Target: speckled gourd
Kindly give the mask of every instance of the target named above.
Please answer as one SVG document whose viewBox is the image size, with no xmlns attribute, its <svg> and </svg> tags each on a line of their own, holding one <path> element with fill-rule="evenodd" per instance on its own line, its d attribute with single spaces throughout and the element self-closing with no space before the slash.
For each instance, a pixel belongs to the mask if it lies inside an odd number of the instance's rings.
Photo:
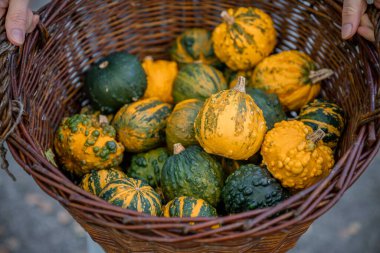
<svg viewBox="0 0 380 253">
<path fill-rule="evenodd" d="M 112 181 L 104 187 L 100 194 L 101 198 L 112 204 L 123 208 L 128 209 L 147 214 L 154 216 L 161 216 L 162 201 L 159 194 L 155 192 L 153 188 L 146 183 L 140 180 L 136 180 L 132 178 L 123 178 Z"/>
<path fill-rule="evenodd" d="M 309 187 L 327 176 L 330 172 L 334 164 L 333 150 L 321 141 L 324 136 L 324 132 L 320 129 L 315 131 L 310 127 L 301 122 L 296 120 L 284 121 L 275 124 L 275 127 L 266 134 L 262 147 L 261 152 L 263 159 L 263 164 L 265 164 L 272 175 L 281 182 L 282 186 L 294 189 L 301 189 Z"/>
<path fill-rule="evenodd" d="M 288 193 L 280 184 L 276 179 L 274 179 L 266 169 L 252 164 L 248 164 L 242 166 L 227 178 L 222 192 L 222 196 L 226 211 L 229 213 L 238 213 L 256 209 L 270 207 L 276 205 L 287 197 Z"/>
<path fill-rule="evenodd" d="M 163 102 L 168 103 L 173 103 L 172 93 L 174 81 L 177 75 L 178 71 L 177 63 L 172 61 L 158 60 L 154 61 L 152 57 L 146 57 L 143 62 L 142 66 L 147 76 L 147 90 L 146 88 L 143 98 L 151 98 L 155 97 Z"/>
<path fill-rule="evenodd" d="M 320 91 L 320 81 L 330 77 L 333 73 L 333 71 L 329 69 L 322 69 L 318 70 L 314 61 L 306 54 L 302 52 L 292 50 L 290 51 L 285 51 L 268 57 L 258 64 L 251 77 L 249 85 L 254 88 L 262 89 L 269 93 L 274 93 L 278 95 L 281 103 L 285 108 L 287 110 L 298 110 L 316 97 Z"/>
<path fill-rule="evenodd" d="M 196 138 L 206 152 L 235 160 L 246 160 L 255 154 L 260 148 L 267 129 L 265 120 L 262 110 L 257 106 L 255 102 L 245 91 L 245 78 L 241 77 L 237 86 L 230 90 L 222 91 L 213 95 L 205 102 L 196 119 L 194 125 Z"/>
<path fill-rule="evenodd" d="M 170 49 L 170 53 L 171 59 L 179 63 L 180 66 L 182 67 L 187 64 L 192 63 L 201 63 L 214 66 L 214 67 L 218 67 L 222 64 L 215 55 L 211 38 L 211 32 L 205 29 L 201 28 L 192 28 L 186 30 L 178 36 Z"/>
<path fill-rule="evenodd" d="M 116 114 L 112 123 L 117 132 L 118 138 L 123 144 L 128 152 L 135 152 L 137 153 L 146 151 L 160 146 L 165 140 L 165 132 L 166 122 L 172 110 L 171 111 L 172 106 L 170 104 L 164 103 L 155 98 L 147 98 L 124 106 Z"/>
<path fill-rule="evenodd" d="M 219 59 L 227 65 L 231 70 L 248 70 L 253 68 L 258 63 L 272 52 L 276 44 L 276 31 L 272 20 L 270 16 L 260 9 L 249 7 L 240 7 L 235 9 L 228 9 L 227 11 L 223 11 L 221 15 L 224 20 L 224 22 L 216 27 L 213 32 L 212 39 L 213 40 L 215 53 Z"/>
<path fill-rule="evenodd" d="M 54 142 L 55 150 L 64 169 L 68 170 L 68 171 L 80 176 L 84 174 L 88 173 L 92 170 L 99 170 L 106 169 L 118 166 L 122 162 L 124 149 L 122 144 L 116 141 L 116 131 L 111 125 L 102 125 L 93 120 L 91 116 L 85 115 L 77 114 L 71 117 L 66 118 L 62 121 L 55 135 Z"/>
<path fill-rule="evenodd" d="M 198 144 L 198 142 L 195 137 L 194 126 L 195 119 L 199 112 L 203 104 L 203 101 L 196 99 L 189 99 L 181 102 L 176 105 L 173 110 L 167 121 L 166 132 L 166 141 L 168 149 L 172 152 L 174 144 L 181 143 L 185 147 Z"/>
</svg>

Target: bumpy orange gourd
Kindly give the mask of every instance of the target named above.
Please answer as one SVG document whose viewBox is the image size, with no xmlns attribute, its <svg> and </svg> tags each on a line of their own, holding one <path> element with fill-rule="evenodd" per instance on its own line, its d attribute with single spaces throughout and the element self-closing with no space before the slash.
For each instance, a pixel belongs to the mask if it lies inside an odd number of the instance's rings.
<svg viewBox="0 0 380 253">
<path fill-rule="evenodd" d="M 120 143 L 115 140 L 116 132 L 113 126 L 97 124 L 91 116 L 78 114 L 68 118 L 64 119 L 57 131 L 55 136 L 54 143 L 56 152 L 64 168 L 69 171 L 77 175 L 81 175 L 88 173 L 92 170 L 100 170 L 118 166 L 121 162 L 123 157 L 124 148 L 121 143 Z"/>
<path fill-rule="evenodd" d="M 311 186 L 328 175 L 334 164 L 333 150 L 320 141 L 324 134 L 320 129 L 314 132 L 312 128 L 299 121 L 293 120 L 291 121 L 284 121 L 275 124 L 275 127 L 266 134 L 261 150 L 263 158 L 263 162 L 274 177 L 279 180 L 284 187 L 296 189 L 302 189 Z"/>
<path fill-rule="evenodd" d="M 247 70 L 252 68 L 259 62 L 270 54 L 273 50 L 276 44 L 276 32 L 271 17 L 260 9 L 240 7 L 236 9 L 230 9 L 221 13 L 225 22 L 216 27 L 213 33 L 212 38 L 214 45 L 214 51 L 218 58 L 228 66 L 231 70 Z"/>
<path fill-rule="evenodd" d="M 153 57 L 146 57 L 143 61 L 142 66 L 147 76 L 147 88 L 144 95 L 144 98 L 149 98 L 156 97 L 160 100 L 167 103 L 172 103 L 173 99 L 172 94 L 173 84 L 178 72 L 178 68 L 176 62 L 162 60 L 153 61 Z"/>
<path fill-rule="evenodd" d="M 282 105 L 288 110 L 298 110 L 316 97 L 320 91 L 320 81 L 330 76 L 334 73 L 328 69 L 324 69 L 318 70 L 313 60 L 307 54 L 293 50 L 291 51 L 285 51 L 275 55 L 268 57 L 258 64 L 253 73 L 249 86 L 265 90 L 269 93 L 273 93 L 277 94 Z"/>
<path fill-rule="evenodd" d="M 250 96 L 245 93 L 245 77 L 240 77 L 237 85 L 233 89 L 222 91 L 213 95 L 205 102 L 196 119 L 194 125 L 196 138 L 206 152 L 236 160 L 245 160 L 251 157 L 259 150 L 267 129 L 263 113 Z"/>
</svg>

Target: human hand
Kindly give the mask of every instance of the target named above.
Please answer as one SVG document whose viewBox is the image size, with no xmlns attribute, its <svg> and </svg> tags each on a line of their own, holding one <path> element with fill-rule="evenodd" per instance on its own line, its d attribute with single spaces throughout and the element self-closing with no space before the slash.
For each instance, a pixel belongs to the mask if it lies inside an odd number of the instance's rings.
<svg viewBox="0 0 380 253">
<path fill-rule="evenodd" d="M 39 21 L 39 15 L 34 15 L 32 11 L 28 8 L 29 0 L 0 0 L 0 18 L 6 14 L 6 20 L 5 25 L 7 36 L 11 43 L 15 45 L 19 46 L 23 44 L 25 40 L 25 34 L 33 31 L 37 25 Z"/>
<path fill-rule="evenodd" d="M 365 38 L 370 41 L 375 41 L 374 27 L 369 18 L 368 14 L 366 14 L 367 6 L 367 1 L 363 0 L 344 0 L 343 10 L 342 15 L 342 39 L 349 39 L 354 36 L 356 32 Z M 378 8 L 380 8 L 380 0 L 374 0 L 374 5 Z"/>
</svg>

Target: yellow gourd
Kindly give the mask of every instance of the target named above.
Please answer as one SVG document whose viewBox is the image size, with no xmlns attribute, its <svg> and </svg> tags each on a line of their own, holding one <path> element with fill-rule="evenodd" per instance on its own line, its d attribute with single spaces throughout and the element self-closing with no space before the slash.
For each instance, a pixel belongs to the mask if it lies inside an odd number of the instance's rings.
<svg viewBox="0 0 380 253">
<path fill-rule="evenodd" d="M 302 189 L 311 186 L 328 175 L 334 164 L 333 150 L 324 144 L 321 140 L 324 136 L 324 132 L 320 129 L 314 132 L 312 128 L 297 120 L 291 121 L 284 121 L 275 124 L 275 127 L 267 133 L 262 145 L 261 152 L 263 158 L 263 162 L 274 177 L 279 180 L 284 187 L 296 189 Z"/>
<path fill-rule="evenodd" d="M 318 70 L 313 60 L 307 54 L 293 50 L 291 51 L 285 51 L 275 55 L 268 57 L 258 64 L 253 73 L 249 86 L 256 88 L 262 89 L 269 93 L 273 93 L 277 94 L 282 105 L 288 110 L 298 110 L 316 97 L 320 91 L 320 81 L 329 77 L 333 74 L 333 70 L 325 69 Z"/>
<path fill-rule="evenodd" d="M 248 7 L 249 8 L 241 7 L 236 9 L 228 9 L 228 11 L 222 11 L 222 18 L 226 21 L 217 26 L 213 32 L 212 38 L 214 46 L 214 51 L 218 58 L 228 66 L 231 70 L 247 70 L 252 68 L 264 58 L 268 56 L 273 50 L 276 44 L 276 32 L 271 17 L 260 9 Z"/>
<path fill-rule="evenodd" d="M 122 161 L 124 149 L 123 145 L 115 140 L 116 132 L 112 126 L 108 125 L 102 125 L 94 121 L 92 116 L 78 114 L 68 118 L 64 119 L 57 131 L 54 140 L 54 144 L 56 152 L 64 168 L 69 171 L 77 175 L 81 175 L 88 173 L 92 170 L 99 170 L 106 169 L 118 166 Z"/>
<path fill-rule="evenodd" d="M 173 103 L 173 99 L 172 94 L 173 84 L 178 72 L 177 62 L 161 60 L 154 61 L 152 57 L 146 57 L 143 61 L 142 66 L 147 76 L 147 88 L 144 95 L 144 98 L 151 98 L 156 97 L 163 102 L 169 103 Z"/>
<path fill-rule="evenodd" d="M 236 160 L 246 160 L 255 154 L 259 150 L 267 128 L 263 113 L 250 96 L 245 93 L 245 78 L 240 76 L 238 84 L 233 89 L 222 91 L 211 96 L 205 103 L 201 109 L 194 123 L 196 138 L 206 152 Z"/>
</svg>

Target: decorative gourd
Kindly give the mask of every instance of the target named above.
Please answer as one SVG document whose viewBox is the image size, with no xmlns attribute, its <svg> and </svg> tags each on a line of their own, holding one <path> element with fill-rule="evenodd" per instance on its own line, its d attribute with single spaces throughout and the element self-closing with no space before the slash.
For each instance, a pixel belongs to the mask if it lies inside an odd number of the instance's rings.
<svg viewBox="0 0 380 253">
<path fill-rule="evenodd" d="M 161 172 L 161 184 L 164 195 L 167 200 L 171 200 L 176 197 L 187 196 L 203 199 L 215 207 L 219 203 L 221 191 L 224 182 L 222 169 L 220 164 L 211 156 L 205 152 L 198 146 L 191 146 L 186 149 L 180 144 L 176 144 L 174 148 L 174 155 L 168 158 Z"/>
<path fill-rule="evenodd" d="M 127 175 L 133 178 L 145 181 L 151 186 L 155 189 L 160 186 L 160 180 L 161 172 L 162 168 L 169 156 L 169 151 L 165 148 L 156 148 L 158 149 L 151 150 L 145 153 L 136 154 L 132 156 L 130 168 L 128 170 Z"/>
<path fill-rule="evenodd" d="M 136 57 L 130 54 L 123 52 L 116 52 L 102 59 L 88 70 L 85 75 L 85 86 L 87 93 L 96 109 L 100 109 L 104 113 L 108 114 L 116 111 L 125 104 L 135 101 L 142 97 L 147 86 L 147 82 L 145 73 L 140 63 Z"/>
<path fill-rule="evenodd" d="M 321 130 L 313 132 L 312 128 L 297 120 L 291 121 L 284 121 L 275 124 L 275 127 L 267 133 L 262 146 L 261 153 L 263 157 L 263 162 L 274 177 L 280 181 L 282 186 L 295 189 L 302 189 L 311 186 L 328 175 L 334 163 L 333 151 L 321 141 L 325 133 Z"/>
<path fill-rule="evenodd" d="M 181 102 L 177 104 L 174 108 L 172 113 L 169 117 L 167 121 L 166 132 L 166 141 L 168 148 L 172 153 L 173 149 L 173 145 L 176 143 L 181 143 L 185 147 L 192 145 L 199 144 L 195 137 L 194 126 L 194 122 L 197 115 L 204 102 L 197 99 L 189 99 Z"/>
<path fill-rule="evenodd" d="M 173 97 L 175 103 L 188 99 L 194 99 L 205 100 L 213 94 L 223 90 L 227 89 L 227 84 L 222 73 L 216 69 L 210 66 L 202 64 L 188 64 L 180 70 L 175 80 L 173 90 Z"/>
<path fill-rule="evenodd" d="M 120 109 L 115 116 L 113 123 L 118 135 L 118 138 L 123 144 L 128 152 L 143 152 L 159 146 L 165 141 L 165 128 L 167 119 L 171 112 L 171 105 L 154 98 L 147 98 L 149 99 L 144 99 L 125 106 Z"/>
<path fill-rule="evenodd" d="M 267 127 L 267 131 L 273 128 L 275 123 L 279 122 L 286 119 L 287 118 L 285 113 L 280 103 L 277 95 L 275 94 L 269 94 L 262 90 L 248 87 L 246 89 L 246 93 L 251 96 L 257 105 L 262 111 L 266 122 Z"/>
<path fill-rule="evenodd" d="M 224 20 L 225 21 L 214 29 L 212 36 L 212 40 L 214 44 L 215 53 L 219 59 L 227 65 L 231 70 L 246 70 L 251 69 L 259 62 L 270 54 L 276 46 L 276 32 L 271 17 L 261 10 L 256 8 L 250 8 L 240 7 L 236 9 L 228 9 L 228 11 L 223 11 L 221 15 Z"/>
<path fill-rule="evenodd" d="M 168 61 L 162 60 L 153 61 L 153 57 L 146 57 L 143 61 L 142 66 L 147 76 L 147 88 L 144 95 L 144 98 L 150 98 L 155 97 L 164 102 L 169 103 L 173 102 L 172 92 L 174 81 L 176 77 L 178 72 L 177 63 Z"/>
<path fill-rule="evenodd" d="M 195 130 L 195 135 L 200 145 L 204 148 L 206 152 L 235 160 L 246 160 L 255 154 L 259 150 L 267 128 L 263 113 L 250 96 L 245 93 L 245 77 L 240 77 L 238 85 L 234 88 L 230 90 L 222 91 L 210 97 L 205 103 L 199 113 L 194 124 Z"/>
<path fill-rule="evenodd" d="M 80 176 L 84 174 L 88 173 L 92 170 L 99 170 L 106 169 L 118 166 L 121 162 L 123 158 L 124 146 L 115 140 L 116 132 L 112 126 L 108 125 L 101 125 L 96 123 L 91 116 L 78 114 L 69 118 L 65 118 L 61 123 L 55 135 L 54 142 L 55 150 L 64 168 L 70 172 Z"/>
<path fill-rule="evenodd" d="M 136 180 L 132 178 L 124 178 L 115 180 L 106 185 L 104 189 L 101 191 L 100 196 L 101 198 L 114 205 L 119 206 L 123 208 L 132 210 L 152 215 L 153 216 L 159 216 L 161 213 L 161 208 L 162 202 L 160 197 L 158 193 L 154 191 L 154 189 L 146 183 L 140 180 Z"/>
<path fill-rule="evenodd" d="M 326 134 L 323 140 L 325 144 L 333 149 L 337 148 L 336 147 L 345 125 L 344 112 L 339 106 L 333 103 L 319 99 L 317 99 L 302 108 L 298 118 L 301 121 L 305 124 L 313 128 L 314 132 L 319 128 L 323 130 Z"/>
<path fill-rule="evenodd" d="M 178 197 L 172 200 L 163 207 L 162 213 L 164 217 L 216 217 L 217 213 L 216 209 L 204 200 L 191 197 L 181 196 L 183 197 Z"/>
<path fill-rule="evenodd" d="M 172 59 L 180 64 L 180 66 L 191 63 L 201 63 L 217 67 L 221 64 L 218 58 L 215 56 L 211 38 L 211 32 L 205 29 L 199 28 L 186 29 L 182 34 L 177 37 L 170 50 L 170 55 Z"/>
<path fill-rule="evenodd" d="M 115 179 L 125 178 L 128 176 L 121 171 L 117 169 L 110 169 L 108 170 L 93 170 L 89 173 L 84 175 L 80 184 L 80 187 L 86 191 L 95 195 L 98 196 L 105 186 L 112 181 L 117 180 Z"/>
<path fill-rule="evenodd" d="M 257 166 L 252 164 L 242 166 L 227 178 L 222 191 L 222 196 L 226 211 L 229 213 L 238 213 L 256 209 L 270 207 L 276 205 L 287 197 L 288 193 L 285 189 L 281 187 L 280 183 L 275 180 L 266 169 Z"/>
<path fill-rule="evenodd" d="M 333 70 L 325 69 L 317 70 L 315 63 L 309 56 L 304 53 L 293 50 L 291 51 L 285 51 L 268 57 L 259 64 L 257 65 L 251 78 L 250 86 L 256 88 L 262 89 L 269 93 L 273 93 L 277 94 L 282 105 L 288 110 L 298 110 L 312 100 L 319 94 L 320 88 L 320 81 L 329 77 L 333 74 Z"/>
</svg>

